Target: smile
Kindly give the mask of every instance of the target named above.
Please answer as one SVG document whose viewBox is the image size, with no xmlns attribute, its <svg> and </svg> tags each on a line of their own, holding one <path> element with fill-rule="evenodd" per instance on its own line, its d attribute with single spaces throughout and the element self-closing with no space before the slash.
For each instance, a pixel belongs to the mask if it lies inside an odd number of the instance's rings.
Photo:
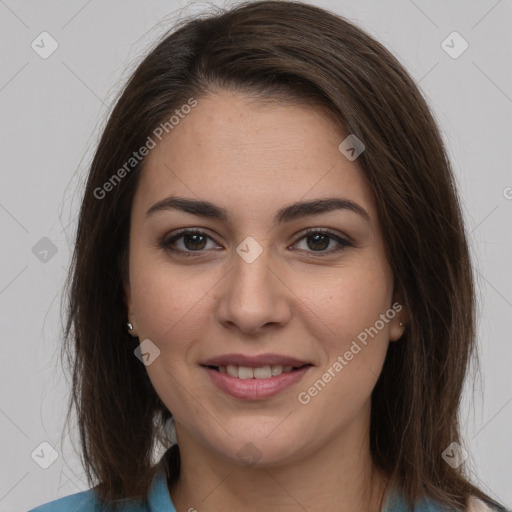
<svg viewBox="0 0 512 512">
<path fill-rule="evenodd" d="M 224 393 L 236 398 L 248 400 L 259 400 L 272 397 L 298 383 L 313 365 L 306 364 L 299 367 L 295 367 L 288 365 L 267 365 L 257 368 L 232 365 L 222 366 L 200 366 L 206 371 L 214 385 Z"/>
</svg>

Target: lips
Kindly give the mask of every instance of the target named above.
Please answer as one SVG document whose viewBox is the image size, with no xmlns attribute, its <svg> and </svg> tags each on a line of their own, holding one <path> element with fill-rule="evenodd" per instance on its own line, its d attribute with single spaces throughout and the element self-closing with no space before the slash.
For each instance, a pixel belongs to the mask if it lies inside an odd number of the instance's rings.
<svg viewBox="0 0 512 512">
<path fill-rule="evenodd" d="M 269 398 L 298 383 L 314 365 L 304 360 L 290 356 L 266 353 L 253 356 L 241 354 L 225 354 L 204 360 L 200 364 L 209 376 L 214 384 L 222 391 L 227 394 L 240 399 L 259 400 Z"/>
<path fill-rule="evenodd" d="M 249 400 L 262 400 L 270 398 L 297 384 L 311 369 L 313 365 L 307 364 L 296 369 L 273 376 L 259 378 L 255 376 L 247 378 L 245 377 L 236 377 L 220 371 L 213 366 L 209 366 L 201 365 L 201 367 L 210 378 L 212 383 L 221 391 L 225 394 L 238 399 Z M 245 367 L 247 371 L 253 369 L 249 367 Z"/>
</svg>

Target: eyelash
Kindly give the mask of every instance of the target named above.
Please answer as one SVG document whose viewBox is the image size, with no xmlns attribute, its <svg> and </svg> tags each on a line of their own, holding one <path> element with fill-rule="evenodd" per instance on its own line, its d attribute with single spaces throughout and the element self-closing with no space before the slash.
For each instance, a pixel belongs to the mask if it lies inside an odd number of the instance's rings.
<svg viewBox="0 0 512 512">
<path fill-rule="evenodd" d="M 186 257 L 197 257 L 206 250 L 189 251 L 191 250 L 184 251 L 180 249 L 176 249 L 170 246 L 185 235 L 200 235 L 205 236 L 210 239 L 213 239 L 208 235 L 200 230 L 190 229 L 182 229 L 173 235 L 164 237 L 160 243 L 160 247 L 168 251 L 182 255 Z M 354 245 L 348 240 L 341 237 L 328 229 L 308 228 L 294 243 L 294 245 L 303 239 L 314 234 L 328 235 L 331 240 L 335 240 L 340 244 L 337 248 L 326 251 L 305 251 L 322 257 L 322 253 L 327 255 L 331 255 L 342 251 L 347 247 L 353 247 Z"/>
</svg>

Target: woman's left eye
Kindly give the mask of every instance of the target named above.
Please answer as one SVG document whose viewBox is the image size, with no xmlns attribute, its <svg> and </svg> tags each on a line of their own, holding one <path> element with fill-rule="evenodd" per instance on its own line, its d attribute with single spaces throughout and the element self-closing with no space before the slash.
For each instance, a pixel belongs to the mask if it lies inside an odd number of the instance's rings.
<svg viewBox="0 0 512 512">
<path fill-rule="evenodd" d="M 310 229 L 294 243 L 304 239 L 308 247 L 312 249 L 312 252 L 320 252 L 330 254 L 341 251 L 347 247 L 352 247 L 353 245 L 350 241 L 328 230 Z M 328 251 L 322 250 L 328 247 L 332 240 L 338 244 L 335 248 Z"/>
<path fill-rule="evenodd" d="M 213 240 L 210 236 L 201 231 L 195 230 L 182 230 L 173 235 L 165 237 L 160 244 L 161 247 L 167 250 L 187 256 L 195 256 L 195 253 L 201 253 L 206 249 L 207 239 Z M 350 241 L 328 230 L 312 229 L 308 229 L 301 237 L 297 239 L 294 245 L 303 240 L 306 242 L 306 246 L 310 249 L 298 249 L 301 251 L 331 254 L 342 250 L 353 245 Z M 326 250 L 334 240 L 339 245 L 333 249 Z M 182 248 L 177 247 L 180 240 Z"/>
</svg>

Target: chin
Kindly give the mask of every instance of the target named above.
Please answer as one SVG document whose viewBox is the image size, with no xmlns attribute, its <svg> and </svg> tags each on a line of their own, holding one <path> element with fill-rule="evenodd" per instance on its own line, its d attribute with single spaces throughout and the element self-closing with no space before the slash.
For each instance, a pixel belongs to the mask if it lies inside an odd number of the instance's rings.
<svg viewBox="0 0 512 512">
<path fill-rule="evenodd" d="M 259 469 L 264 469 L 290 463 L 295 459 L 300 457 L 301 447 L 298 446 L 289 435 L 282 437 L 277 436 L 273 439 L 267 433 L 252 436 L 245 431 L 244 434 L 239 436 L 234 436 L 224 440 L 220 445 L 216 443 L 213 448 L 219 453 L 243 467 Z"/>
</svg>

